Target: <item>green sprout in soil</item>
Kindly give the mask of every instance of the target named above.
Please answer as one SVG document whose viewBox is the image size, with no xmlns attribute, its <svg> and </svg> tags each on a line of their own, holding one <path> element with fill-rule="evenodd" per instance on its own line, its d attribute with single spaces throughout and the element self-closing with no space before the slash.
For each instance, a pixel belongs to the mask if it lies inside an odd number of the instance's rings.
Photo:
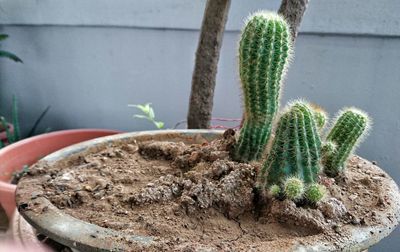
<svg viewBox="0 0 400 252">
<path fill-rule="evenodd" d="M 138 118 L 150 121 L 152 123 L 158 128 L 156 129 L 160 129 L 164 128 L 164 122 L 160 121 L 157 121 L 155 118 L 155 114 L 154 110 L 151 106 L 151 103 L 147 103 L 143 104 L 130 104 L 127 106 L 132 107 L 139 109 L 142 113 L 143 114 L 137 114 L 133 115 L 134 118 Z"/>
</svg>

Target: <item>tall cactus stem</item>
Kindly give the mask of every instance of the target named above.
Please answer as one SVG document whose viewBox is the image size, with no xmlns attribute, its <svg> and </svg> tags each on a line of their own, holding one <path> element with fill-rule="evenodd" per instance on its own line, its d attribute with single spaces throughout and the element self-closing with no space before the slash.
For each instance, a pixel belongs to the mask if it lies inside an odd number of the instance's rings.
<svg viewBox="0 0 400 252">
<path fill-rule="evenodd" d="M 246 162 L 259 159 L 262 155 L 271 134 L 272 127 L 279 105 L 280 89 L 283 77 L 288 66 L 288 63 L 291 57 L 292 45 L 289 26 L 283 18 L 277 14 L 266 12 L 258 12 L 249 17 L 241 36 L 239 47 L 239 72 L 242 85 L 244 100 L 244 122 L 237 142 L 233 150 L 232 156 L 235 160 Z"/>
</svg>

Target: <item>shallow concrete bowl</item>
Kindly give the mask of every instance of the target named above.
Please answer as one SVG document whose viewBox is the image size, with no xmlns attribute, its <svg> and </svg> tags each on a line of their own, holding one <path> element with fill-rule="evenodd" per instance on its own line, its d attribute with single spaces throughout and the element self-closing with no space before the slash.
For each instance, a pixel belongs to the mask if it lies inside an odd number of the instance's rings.
<svg viewBox="0 0 400 252">
<path fill-rule="evenodd" d="M 41 186 L 32 182 L 28 177 L 24 177 L 18 185 L 16 195 L 17 206 L 20 213 L 37 231 L 73 249 L 83 251 L 129 251 L 130 247 L 126 241 L 138 242 L 145 246 L 155 242 L 151 236 L 128 235 L 115 230 L 104 228 L 75 218 L 60 210 L 44 197 L 32 197 L 32 192 L 39 196 L 42 190 Z M 398 187 L 393 180 L 389 178 L 389 192 L 386 196 L 391 203 L 386 212 L 394 216 L 394 220 L 388 221 L 381 225 L 368 227 L 347 225 L 343 227 L 351 235 L 339 241 L 330 242 L 314 238 L 312 243 L 307 242 L 307 237 L 304 237 L 305 244 L 296 243 L 292 245 L 291 251 L 335 251 L 339 248 L 345 251 L 362 251 L 375 244 L 392 232 L 400 221 L 400 195 Z M 214 130 L 160 130 L 129 133 L 99 138 L 74 145 L 61 150 L 47 156 L 40 161 L 49 164 L 59 161 L 75 154 L 113 142 L 121 141 L 131 142 L 135 140 L 139 141 L 156 140 L 183 141 L 187 143 L 199 143 L 212 140 L 221 135 L 224 131 Z M 33 211 L 27 206 L 35 204 L 35 209 L 46 209 L 41 212 Z"/>
</svg>

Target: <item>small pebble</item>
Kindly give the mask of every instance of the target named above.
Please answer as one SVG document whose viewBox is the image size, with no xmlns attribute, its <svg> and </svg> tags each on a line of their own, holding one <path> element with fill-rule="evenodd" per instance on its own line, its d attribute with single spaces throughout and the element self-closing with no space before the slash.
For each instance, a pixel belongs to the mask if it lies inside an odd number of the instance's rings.
<svg viewBox="0 0 400 252">
<path fill-rule="evenodd" d="M 352 194 L 354 195 L 350 195 L 349 198 L 349 199 L 353 201 L 354 200 L 359 197 L 358 196 L 357 194 Z"/>
<path fill-rule="evenodd" d="M 84 188 L 86 191 L 92 192 L 93 191 L 92 187 L 88 186 L 90 185 L 85 185 Z"/>
</svg>

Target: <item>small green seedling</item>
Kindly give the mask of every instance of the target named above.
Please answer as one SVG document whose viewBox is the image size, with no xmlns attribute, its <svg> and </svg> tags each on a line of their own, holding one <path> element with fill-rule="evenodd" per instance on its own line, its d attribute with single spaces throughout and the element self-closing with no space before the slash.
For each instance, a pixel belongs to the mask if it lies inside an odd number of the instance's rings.
<svg viewBox="0 0 400 252">
<path fill-rule="evenodd" d="M 136 114 L 132 116 L 135 118 L 139 118 L 147 120 L 153 123 L 157 128 L 157 129 L 161 129 L 164 128 L 164 122 L 160 121 L 156 121 L 155 116 L 155 114 L 153 108 L 151 107 L 151 103 L 148 103 L 144 104 L 131 104 L 127 105 L 130 107 L 134 107 L 138 109 L 143 113 L 141 114 Z"/>
</svg>

